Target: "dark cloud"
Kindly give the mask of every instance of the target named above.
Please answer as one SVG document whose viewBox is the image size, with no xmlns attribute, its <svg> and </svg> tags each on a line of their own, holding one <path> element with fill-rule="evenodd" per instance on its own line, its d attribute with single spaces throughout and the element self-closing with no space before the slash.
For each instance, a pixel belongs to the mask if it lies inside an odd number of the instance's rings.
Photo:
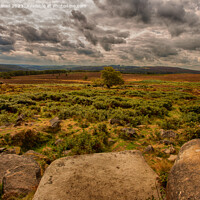
<svg viewBox="0 0 200 200">
<path fill-rule="evenodd" d="M 174 43 L 178 49 L 179 48 L 186 50 L 196 50 L 200 51 L 200 35 L 196 35 L 192 37 L 191 36 L 187 36 L 179 38 L 174 41 Z"/>
<path fill-rule="evenodd" d="M 9 51 L 15 50 L 13 45 L 0 45 L 0 52 L 11 52 Z"/>
<path fill-rule="evenodd" d="M 157 42 L 159 43 L 153 43 L 150 45 L 149 46 L 149 47 L 152 51 L 154 55 L 161 58 L 164 57 L 168 57 L 173 55 L 177 55 L 178 53 L 176 49 L 177 48 L 175 48 L 172 46 L 166 43 L 161 43 Z"/>
<path fill-rule="evenodd" d="M 110 16 L 117 17 L 115 16 L 124 18 L 129 19 L 129 18 L 138 17 L 138 19 L 145 23 L 149 23 L 151 19 L 151 15 L 152 9 L 151 5 L 148 0 L 124 0 L 126 1 L 118 0 L 106 0 L 104 4 L 102 2 L 101 4 L 99 0 L 93 0 L 96 6 L 101 9 L 106 11 Z"/>
<path fill-rule="evenodd" d="M 39 50 L 38 52 L 40 57 L 41 56 L 43 57 L 47 56 L 43 51 Z"/>
<path fill-rule="evenodd" d="M 87 49 L 79 48 L 81 49 L 77 49 L 76 52 L 77 54 L 81 55 L 85 55 L 91 57 L 100 58 L 98 57 L 103 57 L 103 54 L 102 56 L 101 52 L 91 49 Z"/>
<path fill-rule="evenodd" d="M 112 46 L 110 45 L 117 44 L 121 44 L 126 43 L 126 40 L 125 40 L 121 38 L 116 38 L 113 36 L 107 36 L 99 38 L 99 41 L 101 45 L 104 49 L 104 50 L 109 51 L 110 51 Z"/>
<path fill-rule="evenodd" d="M 130 36 L 130 32 L 129 31 L 125 31 L 123 32 L 119 32 L 117 33 L 117 37 L 128 38 Z"/>
<path fill-rule="evenodd" d="M 177 1 L 173 0 L 169 1 L 160 0 L 162 1 L 146 0 L 108 0 L 104 0 L 102 4 L 100 0 L 93 0 L 96 6 L 104 12 L 104 15 L 107 15 L 107 18 L 114 18 L 118 17 L 120 22 L 126 25 L 126 22 L 132 20 L 133 25 L 139 26 L 138 22 L 142 22 L 146 25 L 143 28 L 158 26 L 165 26 L 168 30 L 172 36 L 178 36 L 185 32 L 193 31 L 196 27 L 200 27 L 200 17 L 194 11 L 189 9 L 189 3 L 185 1 Z M 197 8 L 197 1 L 193 0 L 193 8 Z"/>
<path fill-rule="evenodd" d="M 5 45 L 3 46 L 8 45 L 13 45 L 15 42 L 12 38 L 8 37 L 4 37 L 0 36 L 0 45 Z"/>
<path fill-rule="evenodd" d="M 199 0 L 81 0 L 77 3 L 86 3 L 88 6 L 82 9 L 77 7 L 78 10 L 62 9 L 23 9 L 19 8 L 11 9 L 0 9 L 0 14 L 1 18 L 0 23 L 0 60 L 4 54 L 13 58 L 19 58 L 23 60 L 23 57 L 32 62 L 36 57 L 41 63 L 50 62 L 62 62 L 63 59 L 68 63 L 78 62 L 82 64 L 95 64 L 99 65 L 105 63 L 128 64 L 138 63 L 142 65 L 162 63 L 170 64 L 179 63 L 180 65 L 189 64 L 193 66 L 199 66 L 200 36 L 200 5 Z"/>
<path fill-rule="evenodd" d="M 62 41 L 61 44 L 61 45 L 66 47 L 69 48 L 75 48 L 77 46 L 75 44 L 70 42 L 71 41 L 64 40 L 66 41 Z"/>
<path fill-rule="evenodd" d="M 79 22 L 79 28 L 82 29 L 86 29 L 93 30 L 96 26 L 96 25 L 90 22 L 89 23 L 87 19 L 80 11 L 76 11 L 74 10 L 70 13 L 72 13 L 72 18 Z"/>
<path fill-rule="evenodd" d="M 176 22 L 180 22 L 182 23 L 184 22 L 184 18 L 186 13 L 184 8 L 183 5 L 179 4 L 176 3 L 172 1 L 169 1 L 164 3 L 160 6 L 159 7 L 157 13 L 159 17 L 167 18 L 168 19 Z"/>
<path fill-rule="evenodd" d="M 84 29 L 83 33 L 85 37 L 88 41 L 94 45 L 97 45 L 98 41 L 98 37 L 96 35 L 89 31 L 85 30 Z"/>
<path fill-rule="evenodd" d="M 95 46 L 99 43 L 105 51 L 109 51 L 112 49 L 112 45 L 117 44 L 122 44 L 127 42 L 122 38 L 126 38 L 130 36 L 129 32 L 126 31 L 122 32 L 110 30 L 104 30 L 91 23 L 89 23 L 85 15 L 84 15 L 79 11 L 72 11 L 73 20 L 74 19 L 76 19 L 79 23 L 75 25 L 77 25 L 81 33 L 85 36 L 86 40 L 90 42 L 91 44 Z M 103 36 L 101 35 L 107 35 L 105 36 L 101 37 Z"/>
<path fill-rule="evenodd" d="M 0 36 L 0 52 L 9 52 L 13 50 L 14 50 L 14 48 L 15 40 L 9 37 L 4 37 Z"/>
<path fill-rule="evenodd" d="M 0 32 L 8 30 L 7 29 L 7 27 L 0 25 Z"/>
<path fill-rule="evenodd" d="M 132 56 L 133 59 L 139 61 L 157 61 L 161 59 L 165 59 L 167 58 L 174 59 L 178 54 L 177 46 L 176 48 L 173 43 L 168 39 L 164 38 L 156 38 L 156 37 L 152 35 L 147 34 L 136 38 L 138 39 L 133 41 L 131 46 L 127 50 L 123 50 L 123 53 L 126 52 L 126 55 Z"/>
<path fill-rule="evenodd" d="M 28 47 L 26 47 L 25 50 L 32 53 L 33 55 L 33 49 Z"/>
<path fill-rule="evenodd" d="M 18 30 L 19 34 L 20 34 L 25 38 L 27 42 L 44 42 L 55 43 L 59 43 L 61 38 L 60 37 L 59 33 L 54 29 L 45 29 L 43 28 L 39 29 L 39 30 L 33 27 L 26 25 L 20 25 Z"/>
</svg>

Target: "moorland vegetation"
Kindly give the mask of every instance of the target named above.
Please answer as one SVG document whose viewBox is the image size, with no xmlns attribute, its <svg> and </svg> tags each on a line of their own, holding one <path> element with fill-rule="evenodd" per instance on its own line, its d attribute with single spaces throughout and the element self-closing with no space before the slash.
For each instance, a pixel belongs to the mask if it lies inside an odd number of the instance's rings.
<svg viewBox="0 0 200 200">
<path fill-rule="evenodd" d="M 169 158 L 171 154 L 176 155 L 183 144 L 188 141 L 195 138 L 200 138 L 200 96 L 199 91 L 200 83 L 194 82 L 179 82 L 152 80 L 125 82 L 125 84 L 112 84 L 106 87 L 101 84 L 56 84 L 32 85 L 4 84 L 0 85 L 0 147 L 11 149 L 18 147 L 20 148 L 19 154 L 23 154 L 29 150 L 33 150 L 46 157 L 39 161 L 44 170 L 54 160 L 65 156 L 105 152 L 128 150 L 141 150 L 150 166 L 159 174 L 161 183 L 165 189 L 169 171 L 173 163 Z M 56 117 L 60 120 L 56 127 L 52 127 L 49 121 Z M 170 135 L 163 134 L 163 130 Z"/>
</svg>

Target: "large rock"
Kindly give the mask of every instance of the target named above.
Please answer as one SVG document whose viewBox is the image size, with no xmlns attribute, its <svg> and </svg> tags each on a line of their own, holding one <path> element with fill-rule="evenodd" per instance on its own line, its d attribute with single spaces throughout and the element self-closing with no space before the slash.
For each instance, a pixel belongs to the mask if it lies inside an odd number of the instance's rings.
<svg viewBox="0 0 200 200">
<path fill-rule="evenodd" d="M 40 172 L 40 168 L 39 166 L 33 159 L 13 154 L 9 154 L 5 155 L 0 155 L 0 184 L 3 184 L 3 190 L 4 196 L 3 194 L 3 199 L 8 199 L 12 196 L 17 196 L 26 194 L 36 188 L 39 183 L 41 176 Z"/>
<path fill-rule="evenodd" d="M 146 163 L 140 151 L 127 151 L 123 152 L 113 153 L 95 154 L 62 158 L 53 162 L 47 169 L 40 183 L 33 200 L 63 200 L 67 199 L 74 200 L 125 200 L 145 200 L 154 196 L 156 200 L 159 195 L 159 186 L 157 182 L 157 176 L 153 170 Z"/>
<path fill-rule="evenodd" d="M 182 147 L 179 153 L 176 161 L 171 171 L 168 179 L 167 190 L 167 199 L 170 200 L 189 200 L 187 199 L 195 200 L 199 200 L 200 198 L 200 139 L 196 139 L 186 143 Z"/>
</svg>

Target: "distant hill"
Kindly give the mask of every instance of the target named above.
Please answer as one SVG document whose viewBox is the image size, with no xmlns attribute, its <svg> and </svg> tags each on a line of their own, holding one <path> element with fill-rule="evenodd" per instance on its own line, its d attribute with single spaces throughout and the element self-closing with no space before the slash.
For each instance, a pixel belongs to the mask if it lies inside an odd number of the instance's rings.
<svg viewBox="0 0 200 200">
<path fill-rule="evenodd" d="M 200 71 L 187 69 L 176 67 L 155 66 L 145 66 L 141 67 L 135 66 L 127 66 L 113 65 L 109 65 L 111 66 L 116 70 L 117 70 L 123 73 L 127 73 L 144 74 L 178 74 L 183 73 L 200 74 Z M 42 65 L 43 66 L 37 65 L 6 65 L 0 64 L 0 72 L 10 71 L 27 70 L 27 71 L 32 70 L 40 71 L 47 70 L 62 70 L 81 71 L 102 71 L 105 66 L 90 66 L 70 65 L 45 65 L 46 66 Z"/>
<path fill-rule="evenodd" d="M 129 66 L 111 65 L 114 69 L 122 72 L 123 73 L 130 73 L 149 74 L 174 74 L 185 73 L 200 74 L 200 71 L 194 70 L 186 69 L 175 67 L 156 66 L 156 67 L 151 66 L 147 67 Z M 67 70 L 76 71 L 102 71 L 105 66 L 87 66 L 71 65 L 53 66 L 38 66 L 34 65 L 30 66 L 22 65 L 21 66 L 30 70 Z"/>
<path fill-rule="evenodd" d="M 22 67 L 18 65 L 12 65 L 0 64 L 0 72 L 4 72 L 17 71 L 22 71 L 23 70 L 24 71 L 28 69 Z"/>
<path fill-rule="evenodd" d="M 163 66 L 143 67 L 127 66 L 123 67 L 116 67 L 115 69 L 120 71 L 124 73 L 133 73 L 150 74 L 174 74 L 187 73 L 196 74 L 200 74 L 200 71 L 187 69 L 176 67 L 167 67 Z"/>
</svg>

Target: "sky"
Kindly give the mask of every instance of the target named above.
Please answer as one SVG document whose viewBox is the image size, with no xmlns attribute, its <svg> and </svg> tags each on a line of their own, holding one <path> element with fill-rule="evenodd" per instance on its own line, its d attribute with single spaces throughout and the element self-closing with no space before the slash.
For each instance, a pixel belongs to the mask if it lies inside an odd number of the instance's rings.
<svg viewBox="0 0 200 200">
<path fill-rule="evenodd" d="M 0 0 L 0 63 L 11 64 L 57 65 L 106 65 L 165 66 L 180 67 L 200 70 L 200 0 Z"/>
</svg>

